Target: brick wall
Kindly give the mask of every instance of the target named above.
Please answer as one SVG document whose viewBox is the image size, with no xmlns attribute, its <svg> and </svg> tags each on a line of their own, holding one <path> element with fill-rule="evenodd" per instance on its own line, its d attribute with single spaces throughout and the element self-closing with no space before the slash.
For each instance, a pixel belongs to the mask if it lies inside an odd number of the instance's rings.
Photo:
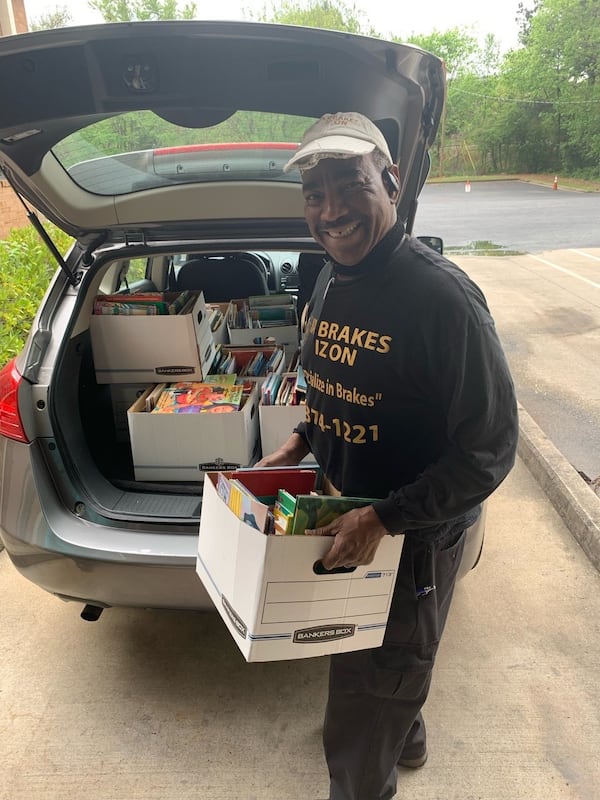
<svg viewBox="0 0 600 800">
<path fill-rule="evenodd" d="M 13 10 L 15 22 L 16 32 L 19 33 L 27 32 L 29 30 L 25 7 L 24 0 L 12 0 Z"/>
<path fill-rule="evenodd" d="M 0 0 L 0 35 L 8 35 L 27 32 L 29 28 L 25 9 L 24 0 Z"/>
<path fill-rule="evenodd" d="M 18 199 L 12 189 L 7 182 L 0 180 L 0 239 L 5 239 L 8 235 L 11 229 L 25 226 L 29 224 L 24 207 Z"/>
<path fill-rule="evenodd" d="M 6 181 L 0 180 L 0 239 L 5 239 L 12 228 L 22 227 L 29 224 L 23 206 Z M 25 9 L 24 0 L 0 0 L 0 35 L 28 32 L 28 23 Z"/>
</svg>

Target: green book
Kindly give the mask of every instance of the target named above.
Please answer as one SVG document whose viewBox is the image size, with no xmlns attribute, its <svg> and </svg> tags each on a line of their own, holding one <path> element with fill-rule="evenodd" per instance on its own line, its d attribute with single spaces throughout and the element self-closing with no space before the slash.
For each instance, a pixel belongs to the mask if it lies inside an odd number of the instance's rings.
<svg viewBox="0 0 600 800">
<path fill-rule="evenodd" d="M 296 497 L 284 489 L 280 488 L 278 491 L 277 502 L 282 510 L 287 514 L 292 515 L 294 514 L 296 507 Z"/>
<path fill-rule="evenodd" d="M 374 502 L 374 498 L 360 498 L 340 496 L 320 495 L 296 495 L 296 509 L 291 529 L 291 535 L 297 535 L 304 534 L 305 530 L 320 528 L 330 524 L 339 516 L 355 508 L 363 507 Z"/>
</svg>

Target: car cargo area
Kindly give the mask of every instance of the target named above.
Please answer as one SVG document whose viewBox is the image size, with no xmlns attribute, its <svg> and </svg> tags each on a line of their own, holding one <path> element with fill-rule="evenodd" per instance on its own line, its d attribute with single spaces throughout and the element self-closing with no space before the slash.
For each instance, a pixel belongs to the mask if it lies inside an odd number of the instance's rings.
<svg viewBox="0 0 600 800">
<path fill-rule="evenodd" d="M 204 470 L 251 465 L 261 456 L 259 408 L 262 386 L 270 373 L 268 365 L 277 358 L 278 381 L 290 369 L 297 368 L 298 324 L 295 279 L 296 267 L 290 268 L 290 253 L 285 254 L 285 275 L 293 291 L 273 292 L 267 287 L 264 294 L 205 304 L 202 290 L 168 290 L 168 275 L 173 281 L 173 257 L 162 254 L 159 258 L 147 259 L 145 274 L 115 293 L 105 289 L 114 285 L 111 274 L 122 273 L 122 262 L 109 262 L 83 282 L 78 303 L 77 334 L 64 339 L 65 350 L 55 364 L 49 397 L 55 442 L 42 450 L 60 488 L 72 503 L 81 491 L 100 515 L 109 519 L 135 520 L 185 526 L 197 525 L 200 513 Z M 257 357 L 263 362 L 263 373 L 236 379 L 245 387 L 239 410 L 229 413 L 157 415 L 145 412 L 145 395 L 155 387 L 229 381 Z M 162 315 L 130 313 L 135 297 L 144 298 L 160 295 L 171 303 L 187 298 L 188 308 L 181 313 Z M 297 404 L 272 410 L 279 437 L 289 433 L 305 411 Z M 249 313 L 255 316 L 283 317 L 266 321 L 260 329 L 244 327 L 227 329 L 247 310 L 248 299 L 260 305 Z M 236 372 L 225 377 L 212 374 L 224 353 L 237 359 Z M 278 267 L 265 270 L 265 280 L 281 285 Z M 120 310 L 93 314 L 101 305 L 111 299 Z M 219 327 L 209 332 L 208 317 L 221 321 Z M 311 260 L 321 268 L 324 260 L 317 253 Z M 158 366 L 145 368 L 157 352 Z M 268 447 L 277 445 L 269 429 Z M 157 277 L 156 264 L 161 264 L 163 278 Z M 154 443 L 154 421 L 160 430 Z M 191 259 L 179 259 L 180 265 L 190 263 Z M 167 458 L 164 450 L 175 449 Z M 312 268 L 313 281 L 319 271 Z M 237 295 L 237 285 L 229 293 Z M 60 480 L 64 472 L 70 479 Z"/>
</svg>

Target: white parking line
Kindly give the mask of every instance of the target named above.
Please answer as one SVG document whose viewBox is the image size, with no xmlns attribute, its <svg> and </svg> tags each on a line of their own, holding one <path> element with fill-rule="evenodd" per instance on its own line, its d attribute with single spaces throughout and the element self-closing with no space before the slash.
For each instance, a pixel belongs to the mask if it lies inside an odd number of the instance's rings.
<svg viewBox="0 0 600 800">
<path fill-rule="evenodd" d="M 530 254 L 528 254 L 529 257 L 534 259 L 546 265 L 571 276 L 575 278 L 596 288 L 600 289 L 600 283 L 595 282 L 581 276 L 572 271 L 540 257 Z"/>
<path fill-rule="evenodd" d="M 581 250 L 571 248 L 570 251 L 571 252 L 587 257 L 593 260 L 600 261 L 600 257 L 598 256 L 593 255 Z"/>
</svg>

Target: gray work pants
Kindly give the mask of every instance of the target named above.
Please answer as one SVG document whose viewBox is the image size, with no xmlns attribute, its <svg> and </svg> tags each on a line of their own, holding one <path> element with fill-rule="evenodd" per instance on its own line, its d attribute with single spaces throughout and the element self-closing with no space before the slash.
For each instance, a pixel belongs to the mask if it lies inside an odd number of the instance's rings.
<svg viewBox="0 0 600 800">
<path fill-rule="evenodd" d="M 390 800 L 396 792 L 396 764 L 401 755 L 411 758 L 419 755 L 425 750 L 425 728 L 420 711 L 428 695 L 435 657 L 450 606 L 465 539 L 464 532 L 446 541 L 429 545 L 407 536 L 403 549 L 384 641 L 380 648 L 338 654 L 331 657 L 328 700 L 326 710 L 323 738 L 325 755 L 330 773 L 330 800 Z"/>
</svg>

